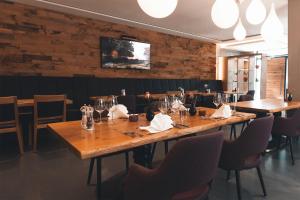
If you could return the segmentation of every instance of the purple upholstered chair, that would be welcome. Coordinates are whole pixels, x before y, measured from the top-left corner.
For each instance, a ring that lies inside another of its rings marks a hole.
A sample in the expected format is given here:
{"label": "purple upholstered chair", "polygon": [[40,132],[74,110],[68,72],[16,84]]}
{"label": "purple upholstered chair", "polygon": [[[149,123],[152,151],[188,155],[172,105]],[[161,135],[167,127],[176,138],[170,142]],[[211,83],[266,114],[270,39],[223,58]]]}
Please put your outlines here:
{"label": "purple upholstered chair", "polygon": [[287,142],[289,142],[290,150],[292,161],[292,165],[294,165],[295,164],[293,152],[292,138],[294,138],[300,136],[300,110],[296,110],[292,116],[288,118],[279,117],[275,118],[272,133],[273,135],[277,135],[279,136],[278,141],[279,145],[278,145],[280,148],[281,136],[283,135],[287,137]]}
{"label": "purple upholstered chair", "polygon": [[265,151],[270,137],[273,124],[274,118],[273,116],[269,116],[252,121],[239,138],[233,141],[224,141],[223,147],[220,160],[219,167],[223,169],[228,171],[228,179],[231,170],[235,170],[237,189],[238,199],[241,200],[240,185],[240,171],[248,169],[256,168],[259,176],[264,195],[266,197],[266,192],[260,168],[259,166],[261,161],[261,154]]}
{"label": "purple upholstered chair", "polygon": [[215,133],[199,136],[192,137],[180,140],[170,151],[161,165],[155,169],[147,169],[138,165],[134,165],[130,168],[129,173],[125,180],[124,191],[124,200],[182,200],[203,199],[207,198],[211,183],[216,173],[218,163],[223,141],[223,132],[221,131]]}

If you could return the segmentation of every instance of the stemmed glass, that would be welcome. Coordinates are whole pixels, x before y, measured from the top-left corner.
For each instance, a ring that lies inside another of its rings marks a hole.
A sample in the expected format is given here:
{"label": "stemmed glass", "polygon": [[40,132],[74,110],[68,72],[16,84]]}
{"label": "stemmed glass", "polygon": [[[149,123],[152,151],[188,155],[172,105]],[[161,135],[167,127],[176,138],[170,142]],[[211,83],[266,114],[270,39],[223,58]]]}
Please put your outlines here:
{"label": "stemmed glass", "polygon": [[167,114],[169,107],[168,99],[166,98],[164,98],[160,100],[159,103],[158,108],[162,114]]}
{"label": "stemmed glass", "polygon": [[101,117],[102,113],[106,108],[106,106],[104,100],[100,98],[101,99],[97,99],[95,102],[94,108],[96,112],[98,112],[100,117],[100,121],[98,122],[99,124],[102,123]]}
{"label": "stemmed glass", "polygon": [[112,95],[111,99],[108,103],[107,109],[108,107],[108,109],[111,113],[111,118],[113,122],[114,117],[113,116],[114,113],[116,108],[114,107],[118,104],[117,99],[117,97],[116,97]]}
{"label": "stemmed glass", "polygon": [[216,93],[218,94],[214,95],[213,100],[213,102],[217,109],[222,103],[222,98],[220,93]]}

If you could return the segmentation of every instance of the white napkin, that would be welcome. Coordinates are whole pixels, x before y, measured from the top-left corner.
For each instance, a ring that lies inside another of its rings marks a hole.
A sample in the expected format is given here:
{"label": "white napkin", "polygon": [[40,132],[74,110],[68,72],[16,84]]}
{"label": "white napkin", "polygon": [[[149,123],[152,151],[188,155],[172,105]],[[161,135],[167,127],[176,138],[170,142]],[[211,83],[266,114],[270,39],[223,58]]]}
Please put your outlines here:
{"label": "white napkin", "polygon": [[172,110],[178,110],[183,111],[181,110],[186,110],[186,108],[181,101],[176,99],[172,104]]}
{"label": "white napkin", "polygon": [[228,118],[232,116],[232,112],[230,106],[228,105],[222,105],[219,109],[215,111],[213,115],[212,114],[211,118]]}
{"label": "white napkin", "polygon": [[139,128],[142,130],[146,130],[150,132],[151,133],[156,133],[168,130],[169,129],[173,128],[173,122],[170,116],[160,113],[158,114],[156,114],[150,124],[150,126],[142,127]]}
{"label": "white napkin", "polygon": [[125,118],[129,118],[127,107],[121,104],[117,104],[119,105],[116,105],[110,108],[109,111],[108,116],[110,117],[107,119],[111,120],[113,116],[113,119]]}

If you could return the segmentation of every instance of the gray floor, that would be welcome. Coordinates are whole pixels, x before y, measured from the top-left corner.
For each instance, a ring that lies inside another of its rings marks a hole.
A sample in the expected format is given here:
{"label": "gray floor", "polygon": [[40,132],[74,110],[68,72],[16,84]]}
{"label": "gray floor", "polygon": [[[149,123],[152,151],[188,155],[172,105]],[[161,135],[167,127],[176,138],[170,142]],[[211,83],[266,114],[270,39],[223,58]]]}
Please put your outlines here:
{"label": "gray floor", "polygon": [[[86,180],[89,162],[80,160],[57,138],[50,134],[45,133],[40,135],[40,149],[39,153],[34,153],[27,151],[24,156],[20,157],[16,154],[17,150],[16,145],[15,137],[7,136],[0,136],[0,200],[92,200],[96,199],[95,186],[86,186]],[[262,164],[263,174],[268,194],[268,198],[263,198],[258,178],[255,170],[244,171],[241,173],[242,195],[244,200],[268,199],[273,200],[296,200],[300,199],[300,159],[300,145],[295,143],[295,149],[296,165],[292,167],[288,149],[275,153],[265,155]],[[104,193],[105,199],[113,199],[119,190],[124,168],[124,155],[118,155],[104,159],[103,176],[105,180],[104,187]],[[234,175],[228,183],[225,179],[226,175],[225,171],[219,170],[210,195],[210,200],[232,200],[237,199],[236,194],[236,188]],[[155,158],[157,162],[163,158],[163,148],[160,144]],[[95,175],[92,180],[95,182]]]}

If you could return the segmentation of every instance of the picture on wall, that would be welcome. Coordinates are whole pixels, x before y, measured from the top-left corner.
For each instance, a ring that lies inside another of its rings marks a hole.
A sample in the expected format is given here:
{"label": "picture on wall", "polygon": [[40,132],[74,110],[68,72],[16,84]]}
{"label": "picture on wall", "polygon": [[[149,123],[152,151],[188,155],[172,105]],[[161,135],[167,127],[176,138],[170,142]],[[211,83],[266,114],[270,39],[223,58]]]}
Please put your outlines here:
{"label": "picture on wall", "polygon": [[101,62],[102,68],[108,68],[131,69],[143,69],[150,70],[150,47],[151,45],[147,43],[139,42],[128,40],[117,39],[105,37],[100,37],[101,57]]}

